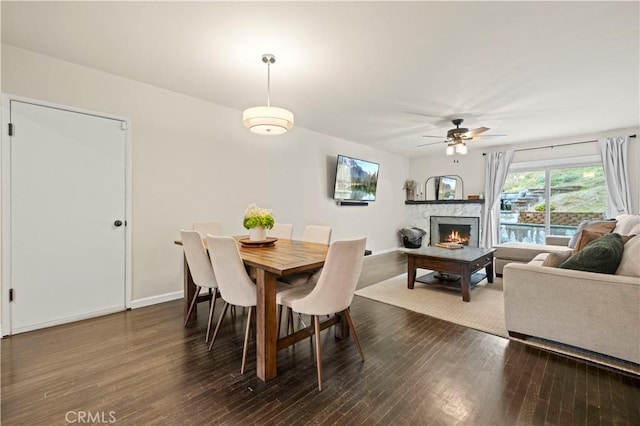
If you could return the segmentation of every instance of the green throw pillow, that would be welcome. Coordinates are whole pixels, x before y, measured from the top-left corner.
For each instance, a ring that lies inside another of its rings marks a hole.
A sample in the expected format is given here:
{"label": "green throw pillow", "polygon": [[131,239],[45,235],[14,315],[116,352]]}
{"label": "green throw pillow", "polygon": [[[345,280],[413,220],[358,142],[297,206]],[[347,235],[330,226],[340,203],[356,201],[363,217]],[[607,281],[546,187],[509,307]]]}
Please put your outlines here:
{"label": "green throw pillow", "polygon": [[577,270],[600,273],[615,274],[621,260],[624,249],[624,245],[622,237],[616,233],[607,234],[590,242],[582,250],[575,254],[559,265],[559,268]]}

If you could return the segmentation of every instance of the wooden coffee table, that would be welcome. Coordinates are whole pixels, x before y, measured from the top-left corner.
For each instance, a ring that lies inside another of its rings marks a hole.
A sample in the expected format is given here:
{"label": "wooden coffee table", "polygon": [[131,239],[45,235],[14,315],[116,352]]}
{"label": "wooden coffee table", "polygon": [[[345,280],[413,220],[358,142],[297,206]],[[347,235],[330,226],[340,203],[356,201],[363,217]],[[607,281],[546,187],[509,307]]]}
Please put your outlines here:
{"label": "wooden coffee table", "polygon": [[[418,282],[441,285],[450,287],[461,288],[463,302],[470,302],[470,291],[473,285],[485,277],[473,273],[483,268],[486,270],[486,277],[489,283],[493,283],[493,262],[495,248],[478,248],[448,249],[436,247],[425,247],[420,249],[404,251],[408,257],[408,288],[413,290],[416,279],[416,269],[419,268],[432,270],[437,272],[418,278]],[[447,279],[437,278],[445,274],[452,274],[460,276]],[[475,279],[472,280],[472,273]]]}

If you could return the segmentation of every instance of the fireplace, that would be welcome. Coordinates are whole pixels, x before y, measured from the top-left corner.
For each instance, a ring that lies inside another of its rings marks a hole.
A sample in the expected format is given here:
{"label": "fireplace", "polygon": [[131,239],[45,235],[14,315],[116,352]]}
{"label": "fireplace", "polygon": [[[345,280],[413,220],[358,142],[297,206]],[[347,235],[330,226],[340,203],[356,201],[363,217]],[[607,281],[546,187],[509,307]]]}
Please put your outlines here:
{"label": "fireplace", "polygon": [[471,247],[479,247],[479,217],[436,216],[430,216],[430,246],[438,243],[451,242],[460,244]]}

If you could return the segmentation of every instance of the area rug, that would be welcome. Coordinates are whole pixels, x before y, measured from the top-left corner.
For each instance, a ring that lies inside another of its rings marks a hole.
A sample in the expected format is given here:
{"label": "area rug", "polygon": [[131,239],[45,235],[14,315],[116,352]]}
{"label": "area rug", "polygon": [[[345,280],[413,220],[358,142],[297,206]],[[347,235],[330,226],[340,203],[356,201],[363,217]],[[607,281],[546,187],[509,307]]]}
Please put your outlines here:
{"label": "area rug", "polygon": [[[500,278],[495,279],[493,284],[488,284],[486,279],[480,282],[471,292],[471,301],[467,303],[463,302],[460,291],[444,289],[416,282],[413,289],[407,289],[407,273],[358,290],[354,294],[364,297],[409,310],[503,337],[509,337],[504,322],[504,306],[502,292],[502,282]],[[417,276],[421,275],[430,271],[419,270]]]}
{"label": "area rug", "polygon": [[[459,291],[455,291],[416,282],[413,290],[407,288],[407,275],[406,273],[358,290],[356,295],[423,314],[457,324],[547,350],[582,359],[636,375],[640,375],[640,365],[613,358],[565,345],[540,339],[531,338],[524,340],[509,337],[504,323],[504,308],[502,278],[496,278],[492,284],[488,283],[486,279],[480,282],[471,292],[471,300],[467,303],[463,302]],[[418,270],[417,276],[420,276],[430,271]]]}

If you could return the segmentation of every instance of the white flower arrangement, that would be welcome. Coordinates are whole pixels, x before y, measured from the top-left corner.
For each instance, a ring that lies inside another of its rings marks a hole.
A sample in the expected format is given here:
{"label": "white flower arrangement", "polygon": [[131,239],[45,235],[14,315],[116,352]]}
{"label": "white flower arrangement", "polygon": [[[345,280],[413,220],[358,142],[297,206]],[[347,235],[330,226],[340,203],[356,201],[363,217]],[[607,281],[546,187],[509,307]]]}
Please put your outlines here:
{"label": "white flower arrangement", "polygon": [[244,228],[251,229],[260,226],[264,227],[266,229],[271,229],[275,222],[273,217],[271,213],[271,210],[257,207],[255,204],[250,204],[248,208],[245,210],[243,224]]}

